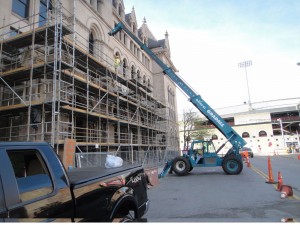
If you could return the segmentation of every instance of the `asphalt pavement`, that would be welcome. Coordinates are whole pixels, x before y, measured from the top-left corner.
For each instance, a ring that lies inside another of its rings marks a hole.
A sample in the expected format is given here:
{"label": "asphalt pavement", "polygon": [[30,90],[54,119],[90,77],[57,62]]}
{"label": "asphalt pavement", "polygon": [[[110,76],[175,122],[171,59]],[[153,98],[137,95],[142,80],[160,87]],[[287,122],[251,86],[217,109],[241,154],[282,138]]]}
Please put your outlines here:
{"label": "asphalt pavement", "polygon": [[245,162],[243,171],[238,175],[226,175],[223,171],[221,167],[199,168],[194,168],[189,175],[181,177],[174,174],[168,174],[163,178],[159,179],[159,183],[156,187],[151,187],[148,192],[151,203],[147,216],[149,222],[280,222],[284,218],[293,218],[293,221],[300,222],[300,181],[299,177],[300,169],[300,161],[297,157],[283,156],[271,156],[272,173],[275,181],[277,181],[277,171],[281,169],[284,184],[288,183],[293,186],[294,196],[283,199],[281,199],[281,193],[276,190],[278,184],[269,184],[265,182],[269,179],[268,156],[258,156],[250,159],[250,168]]}

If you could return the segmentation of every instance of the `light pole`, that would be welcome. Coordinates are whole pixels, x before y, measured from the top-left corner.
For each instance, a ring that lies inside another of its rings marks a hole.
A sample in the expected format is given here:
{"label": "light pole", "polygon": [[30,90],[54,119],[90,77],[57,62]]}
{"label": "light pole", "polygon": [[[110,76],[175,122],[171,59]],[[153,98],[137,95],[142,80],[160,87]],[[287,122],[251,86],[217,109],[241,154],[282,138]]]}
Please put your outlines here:
{"label": "light pole", "polygon": [[248,96],[248,100],[249,110],[252,110],[252,108],[250,94],[249,85],[248,81],[247,70],[246,68],[251,66],[252,65],[252,61],[250,60],[246,61],[245,61],[238,63],[238,67],[241,68],[245,68],[246,80],[247,84]]}
{"label": "light pole", "polygon": [[[300,152],[300,143],[298,130],[296,130],[298,142],[298,148]],[[297,108],[299,117],[300,117],[300,103],[295,107]],[[297,65],[300,66],[300,62],[298,62]],[[300,127],[300,122],[299,125]]]}
{"label": "light pole", "polygon": [[[298,130],[296,130],[297,138],[298,145],[298,149],[300,149],[300,143]],[[300,127],[300,124],[299,125]]]}
{"label": "light pole", "polygon": [[285,144],[284,135],[283,131],[284,133],[283,128],[282,119],[280,118],[276,120],[279,121],[280,125],[281,132],[283,143],[284,148],[285,148]]}

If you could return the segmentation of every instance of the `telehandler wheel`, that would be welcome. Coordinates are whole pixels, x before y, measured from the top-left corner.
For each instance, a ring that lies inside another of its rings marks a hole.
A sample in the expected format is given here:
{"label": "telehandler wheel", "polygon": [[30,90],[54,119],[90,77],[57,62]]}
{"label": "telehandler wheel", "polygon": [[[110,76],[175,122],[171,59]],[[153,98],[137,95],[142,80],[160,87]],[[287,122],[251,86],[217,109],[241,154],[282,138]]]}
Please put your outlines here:
{"label": "telehandler wheel", "polygon": [[191,167],[190,164],[189,160],[187,158],[180,156],[176,157],[173,161],[172,166],[172,170],[179,176],[183,176],[188,174],[190,170]]}
{"label": "telehandler wheel", "polygon": [[243,164],[241,160],[234,155],[229,155],[223,159],[222,167],[225,173],[231,175],[235,175],[240,174],[243,168]]}

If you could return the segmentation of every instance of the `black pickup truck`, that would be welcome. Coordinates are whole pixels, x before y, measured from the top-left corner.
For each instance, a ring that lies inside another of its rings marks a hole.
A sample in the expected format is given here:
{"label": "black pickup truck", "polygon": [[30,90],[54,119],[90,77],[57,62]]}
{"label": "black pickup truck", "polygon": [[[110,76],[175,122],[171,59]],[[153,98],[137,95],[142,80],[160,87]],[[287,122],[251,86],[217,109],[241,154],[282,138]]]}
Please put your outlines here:
{"label": "black pickup truck", "polygon": [[110,169],[99,167],[65,170],[56,153],[48,143],[24,142],[0,142],[0,222],[37,222],[41,221],[46,222],[70,222],[89,221],[94,222],[98,221],[102,222],[147,221],[142,218],[148,209],[149,203],[147,195],[147,181],[146,176],[142,167],[130,165]]}

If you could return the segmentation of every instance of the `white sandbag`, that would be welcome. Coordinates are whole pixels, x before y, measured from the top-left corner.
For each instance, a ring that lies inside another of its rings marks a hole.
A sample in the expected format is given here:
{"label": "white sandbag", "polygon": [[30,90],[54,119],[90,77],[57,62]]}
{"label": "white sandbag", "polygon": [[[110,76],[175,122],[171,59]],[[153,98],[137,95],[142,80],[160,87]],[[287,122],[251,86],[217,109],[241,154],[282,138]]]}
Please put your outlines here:
{"label": "white sandbag", "polygon": [[112,168],[121,167],[123,165],[123,161],[122,158],[118,157],[119,156],[107,155],[106,160],[105,167],[108,168]]}

